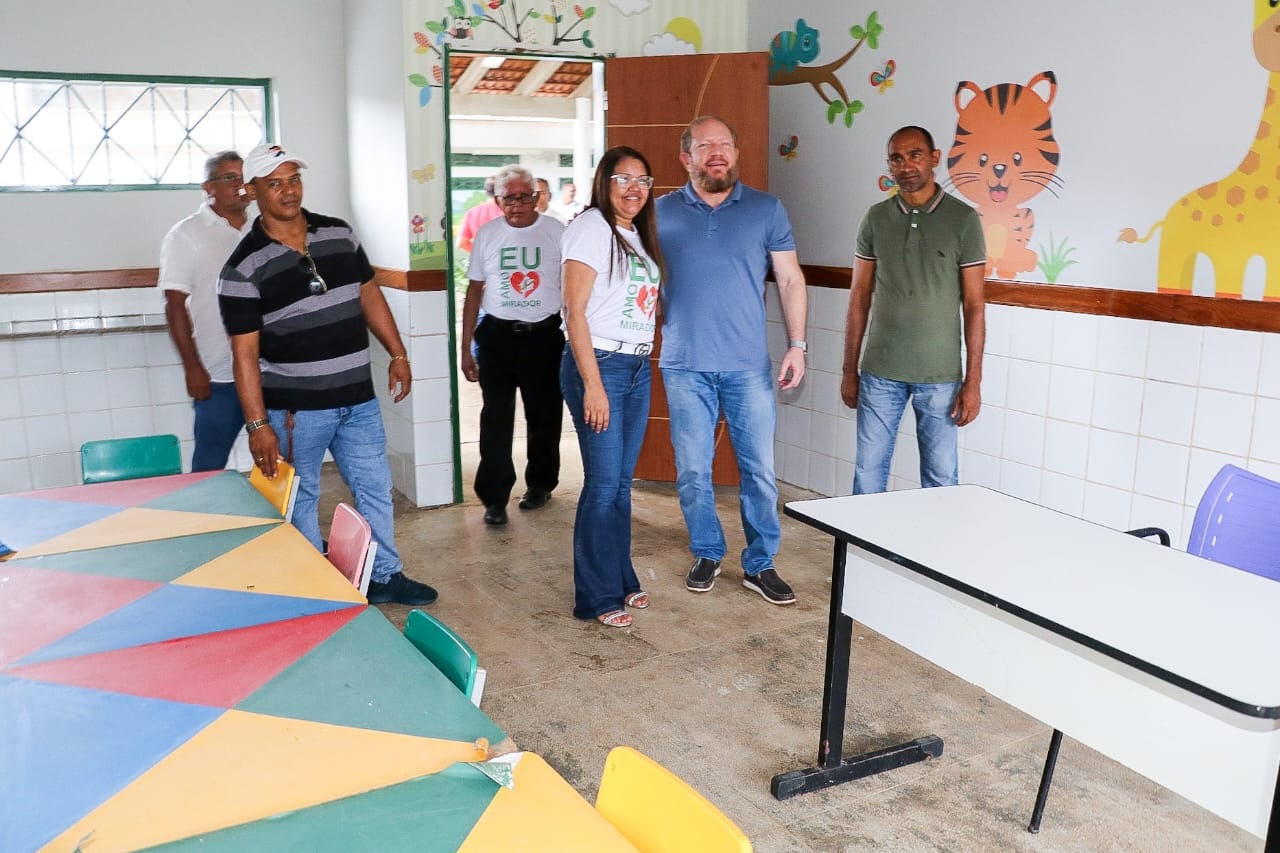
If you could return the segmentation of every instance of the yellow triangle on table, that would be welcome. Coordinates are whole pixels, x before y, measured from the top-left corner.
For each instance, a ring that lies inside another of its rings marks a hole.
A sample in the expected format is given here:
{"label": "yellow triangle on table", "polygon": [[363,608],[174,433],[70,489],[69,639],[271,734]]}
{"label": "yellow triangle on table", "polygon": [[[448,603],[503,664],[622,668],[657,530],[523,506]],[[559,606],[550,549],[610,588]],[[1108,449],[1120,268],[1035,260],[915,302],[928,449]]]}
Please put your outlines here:
{"label": "yellow triangle on table", "polygon": [[281,519],[259,518],[243,516],[132,507],[21,550],[23,558],[159,540],[219,531],[282,523]]}
{"label": "yellow triangle on table", "polygon": [[83,840],[85,853],[135,850],[261,819],[432,774],[456,762],[482,760],[486,755],[473,744],[370,730],[230,710],[42,849],[70,853]]}
{"label": "yellow triangle on table", "polygon": [[353,585],[290,524],[281,524],[274,529],[220,556],[173,580],[175,584],[360,603],[366,600]]}
{"label": "yellow triangle on table", "polygon": [[518,850],[525,851],[554,850],[558,853],[601,853],[605,851],[635,851],[634,847],[537,754],[523,753],[514,771],[514,789],[499,788],[495,796],[459,849],[458,853]]}

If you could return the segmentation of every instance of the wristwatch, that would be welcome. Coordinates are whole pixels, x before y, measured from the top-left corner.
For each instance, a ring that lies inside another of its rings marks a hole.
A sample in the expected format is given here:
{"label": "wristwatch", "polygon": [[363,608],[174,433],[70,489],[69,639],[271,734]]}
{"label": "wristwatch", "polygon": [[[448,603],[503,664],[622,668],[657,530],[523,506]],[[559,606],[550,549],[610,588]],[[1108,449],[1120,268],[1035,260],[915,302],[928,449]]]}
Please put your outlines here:
{"label": "wristwatch", "polygon": [[807,353],[807,342],[802,339],[798,340],[794,339],[789,341],[789,348],[798,348]]}
{"label": "wristwatch", "polygon": [[264,427],[270,426],[270,421],[266,418],[262,418],[246,422],[246,430],[248,433],[252,433]]}

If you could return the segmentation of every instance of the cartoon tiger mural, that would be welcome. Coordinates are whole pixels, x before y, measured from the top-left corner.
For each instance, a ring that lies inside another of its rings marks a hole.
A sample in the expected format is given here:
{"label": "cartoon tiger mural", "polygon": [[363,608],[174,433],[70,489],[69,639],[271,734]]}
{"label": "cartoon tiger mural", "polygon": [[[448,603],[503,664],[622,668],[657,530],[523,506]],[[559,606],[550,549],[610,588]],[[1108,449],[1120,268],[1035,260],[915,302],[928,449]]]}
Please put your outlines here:
{"label": "cartoon tiger mural", "polygon": [[971,81],[959,82],[954,97],[958,115],[955,137],[947,162],[951,186],[975,205],[981,217],[988,254],[986,276],[990,278],[1015,279],[1018,274],[1036,270],[1038,257],[1028,246],[1034,227],[1033,210],[1018,206],[1047,188],[1052,192],[1063,183],[1057,176],[1060,149],[1053,133],[1050,107],[1056,95],[1056,77],[1052,71],[1043,71],[1025,85],[1002,83],[983,90]]}

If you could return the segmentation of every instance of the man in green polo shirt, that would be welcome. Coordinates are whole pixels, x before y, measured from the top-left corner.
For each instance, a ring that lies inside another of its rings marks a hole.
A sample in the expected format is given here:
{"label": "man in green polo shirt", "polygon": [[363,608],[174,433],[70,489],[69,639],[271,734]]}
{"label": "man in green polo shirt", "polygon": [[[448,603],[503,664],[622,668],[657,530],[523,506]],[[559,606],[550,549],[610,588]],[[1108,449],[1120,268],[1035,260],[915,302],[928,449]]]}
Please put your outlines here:
{"label": "man in green polo shirt", "polygon": [[[957,427],[970,423],[978,415],[985,331],[983,286],[986,251],[979,213],[942,190],[933,176],[941,158],[927,129],[907,125],[888,139],[888,166],[899,190],[896,196],[871,206],[859,229],[847,319],[841,394],[846,405],[857,410],[857,439],[853,494],[885,492],[899,421],[909,399],[915,412],[922,488],[958,483]],[[961,365],[962,318],[966,359]]]}

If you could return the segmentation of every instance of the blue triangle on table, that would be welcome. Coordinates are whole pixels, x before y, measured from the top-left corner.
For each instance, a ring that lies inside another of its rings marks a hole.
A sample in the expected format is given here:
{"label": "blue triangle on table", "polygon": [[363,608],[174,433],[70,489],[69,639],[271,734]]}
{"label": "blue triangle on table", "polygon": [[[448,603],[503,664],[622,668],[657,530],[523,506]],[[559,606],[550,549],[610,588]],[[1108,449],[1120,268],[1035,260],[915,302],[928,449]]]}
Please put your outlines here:
{"label": "blue triangle on table", "polygon": [[216,476],[173,491],[144,502],[140,506],[149,509],[196,512],[243,516],[279,520],[282,515],[245,477],[229,471],[230,476]]}
{"label": "blue triangle on table", "polygon": [[0,495],[0,540],[6,543],[8,547],[17,552],[122,511],[124,507],[62,501],[53,501],[15,495]]}
{"label": "blue triangle on table", "polygon": [[351,602],[206,588],[176,584],[168,584],[86,625],[82,628],[13,663],[22,665],[135,646],[306,616],[361,605]]}
{"label": "blue triangle on table", "polygon": [[224,713],[223,709],[144,698],[65,685],[36,682],[0,675],[0,720],[5,721],[4,747],[0,749],[0,850],[37,850],[146,772],[154,764]]}

